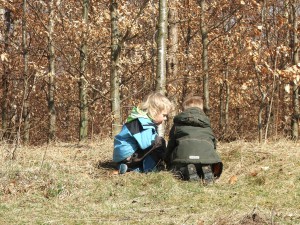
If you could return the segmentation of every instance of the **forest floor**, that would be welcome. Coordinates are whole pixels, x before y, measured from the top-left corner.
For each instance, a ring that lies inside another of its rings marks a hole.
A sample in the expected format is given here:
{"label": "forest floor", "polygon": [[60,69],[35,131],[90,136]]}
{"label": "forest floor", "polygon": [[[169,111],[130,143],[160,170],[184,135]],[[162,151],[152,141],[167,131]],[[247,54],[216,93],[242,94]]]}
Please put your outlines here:
{"label": "forest floor", "polygon": [[283,140],[261,144],[254,142],[237,141],[229,143],[218,143],[218,151],[224,163],[223,175],[212,185],[205,186],[198,182],[189,182],[177,180],[171,173],[166,171],[144,174],[132,172],[118,176],[110,166],[113,145],[111,139],[84,144],[56,143],[56,145],[36,147],[22,147],[16,150],[16,160],[9,159],[12,152],[11,146],[2,143],[0,149],[0,224],[111,224],[188,224],[203,225],[214,224],[218,225],[245,224],[257,225],[268,224],[300,224],[300,143]]}

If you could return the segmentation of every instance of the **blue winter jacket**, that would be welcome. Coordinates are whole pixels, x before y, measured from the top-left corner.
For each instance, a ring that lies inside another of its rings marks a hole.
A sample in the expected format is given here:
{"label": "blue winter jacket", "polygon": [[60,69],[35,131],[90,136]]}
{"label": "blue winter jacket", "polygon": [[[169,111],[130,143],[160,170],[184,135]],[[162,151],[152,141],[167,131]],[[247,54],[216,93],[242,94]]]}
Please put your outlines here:
{"label": "blue winter jacket", "polygon": [[155,139],[158,134],[157,131],[157,127],[150,118],[138,117],[124,124],[120,133],[114,137],[114,141],[113,162],[120,162],[129,157],[137,150],[140,149],[144,150],[153,145]]}

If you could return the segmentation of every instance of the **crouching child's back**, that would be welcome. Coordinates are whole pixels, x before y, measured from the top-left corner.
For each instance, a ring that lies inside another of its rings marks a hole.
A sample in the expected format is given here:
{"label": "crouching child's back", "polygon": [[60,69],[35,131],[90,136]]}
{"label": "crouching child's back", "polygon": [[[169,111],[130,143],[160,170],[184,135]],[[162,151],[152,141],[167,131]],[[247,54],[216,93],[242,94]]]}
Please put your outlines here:
{"label": "crouching child's back", "polygon": [[183,104],[183,111],[174,117],[174,123],[170,131],[168,146],[167,145],[166,161],[168,168],[183,180],[196,181],[202,181],[205,183],[212,183],[215,179],[219,178],[222,172],[223,166],[221,159],[216,150],[216,140],[213,132],[211,128],[209,119],[203,111],[203,103],[201,97],[196,96],[186,98]]}

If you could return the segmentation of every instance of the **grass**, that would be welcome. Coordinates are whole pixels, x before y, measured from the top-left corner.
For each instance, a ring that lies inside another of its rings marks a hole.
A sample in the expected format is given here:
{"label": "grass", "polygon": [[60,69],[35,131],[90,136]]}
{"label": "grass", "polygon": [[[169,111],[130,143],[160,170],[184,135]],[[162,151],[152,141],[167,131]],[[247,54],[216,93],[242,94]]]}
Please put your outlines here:
{"label": "grass", "polygon": [[9,160],[10,146],[2,143],[0,159],[0,224],[148,224],[194,224],[198,225],[215,224],[227,225],[232,224],[300,224],[300,144],[284,140],[262,144],[251,142],[238,141],[230,143],[219,143],[218,149],[224,164],[224,171],[219,180],[213,185],[207,186],[197,183],[179,181],[166,171],[146,174],[130,173],[123,175],[114,175],[114,171],[106,166],[112,155],[112,140],[105,140],[82,145],[59,143],[52,146],[32,147],[24,147],[17,150],[17,160]]}

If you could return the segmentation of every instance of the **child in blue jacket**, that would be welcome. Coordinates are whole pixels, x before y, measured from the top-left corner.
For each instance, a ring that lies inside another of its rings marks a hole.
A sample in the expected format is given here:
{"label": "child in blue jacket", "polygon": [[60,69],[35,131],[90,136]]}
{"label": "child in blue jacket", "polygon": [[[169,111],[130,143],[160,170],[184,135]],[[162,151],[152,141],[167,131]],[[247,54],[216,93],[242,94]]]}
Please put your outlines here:
{"label": "child in blue jacket", "polygon": [[172,105],[168,98],[158,92],[149,94],[139,106],[133,108],[125,124],[124,124],[120,133],[114,137],[114,142],[113,161],[119,164],[118,165],[119,173],[122,174],[129,171],[149,172],[155,170],[158,164],[164,157],[166,146],[164,139],[158,136],[157,126],[167,119],[167,116],[171,109]]}

